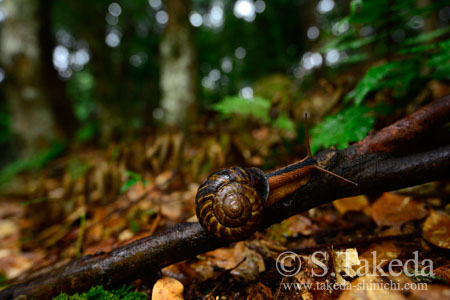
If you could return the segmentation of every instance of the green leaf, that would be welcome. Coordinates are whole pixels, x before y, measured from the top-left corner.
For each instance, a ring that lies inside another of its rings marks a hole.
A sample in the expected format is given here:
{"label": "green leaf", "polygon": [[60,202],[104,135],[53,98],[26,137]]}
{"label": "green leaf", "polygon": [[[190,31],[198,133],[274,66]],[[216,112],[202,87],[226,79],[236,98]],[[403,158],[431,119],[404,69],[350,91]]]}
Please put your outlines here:
{"label": "green leaf", "polygon": [[129,222],[130,228],[134,234],[138,233],[140,229],[140,227],[136,220],[134,219],[129,219]]}
{"label": "green leaf", "polygon": [[363,1],[361,0],[352,0],[350,4],[350,10],[352,15],[356,14],[361,8],[363,4]]}
{"label": "green leaf", "polygon": [[404,42],[405,45],[410,45],[427,42],[428,41],[436,38],[449,32],[450,32],[450,27],[444,27],[430,32],[424,33],[406,40]]}
{"label": "green leaf", "polygon": [[397,88],[401,91],[407,90],[411,81],[416,77],[418,70],[414,61],[407,61],[397,61],[391,62],[378,66],[370,68],[358,83],[354,90],[347,94],[345,100],[353,99],[358,106],[364,100],[368,93],[386,87]]}
{"label": "green leaf", "polygon": [[350,41],[354,40],[354,35],[355,33],[353,29],[350,29],[350,30],[339,36],[335,38],[334,38],[323,46],[319,51],[323,53],[329,51],[327,50],[335,49],[341,44],[345,42],[346,41]]}
{"label": "green leaf", "polygon": [[386,0],[372,0],[368,1],[355,2],[357,3],[353,4],[352,2],[351,8],[352,10],[350,15],[350,19],[349,19],[351,23],[372,23],[376,21],[381,19],[385,15],[389,8],[388,1]]}
{"label": "green leaf", "polygon": [[379,35],[353,40],[343,43],[336,47],[336,49],[340,51],[353,50],[358,50],[362,47],[368,44],[372,43],[381,38],[383,38],[384,35],[381,34]]}
{"label": "green leaf", "polygon": [[66,149],[66,144],[58,142],[53,144],[51,148],[47,150],[35,155],[29,159],[25,160],[19,160],[14,162],[10,164],[0,171],[0,185],[5,183],[13,177],[21,172],[26,171],[34,171],[39,170],[45,166],[49,161],[62,155]]}
{"label": "green leaf", "polygon": [[273,123],[273,125],[274,127],[282,129],[293,132],[295,131],[295,126],[294,122],[290,119],[286,113],[282,113]]}
{"label": "green leaf", "polygon": [[341,62],[344,63],[355,63],[363,61],[368,59],[369,57],[370,56],[366,53],[360,53],[358,54],[350,55],[344,58]]}
{"label": "green leaf", "polygon": [[321,148],[328,148],[335,145],[338,149],[340,149],[348,147],[349,143],[362,140],[373,127],[375,121],[375,117],[372,112],[371,109],[365,106],[351,106],[335,115],[329,116],[322,122],[316,126],[311,131],[312,140],[311,147],[312,151],[315,152]]}
{"label": "green leaf", "polygon": [[435,49],[439,45],[432,44],[430,45],[421,45],[415,46],[408,48],[402,49],[398,52],[401,54],[414,54],[424,52]]}
{"label": "green leaf", "polygon": [[6,276],[4,274],[0,273],[0,289],[5,287],[7,286],[6,281],[7,283],[7,279]]}
{"label": "green leaf", "polygon": [[271,104],[269,100],[259,97],[255,97],[251,99],[247,99],[237,96],[232,97],[226,97],[218,103],[212,106],[212,109],[220,113],[224,117],[231,117],[234,113],[243,116],[252,116],[267,123],[270,119],[269,114]]}
{"label": "green leaf", "polygon": [[126,182],[121,186],[120,191],[122,193],[124,193],[130,189],[131,187],[139,182],[143,182],[141,183],[145,184],[145,182],[140,174],[127,170],[126,169],[126,173],[128,178]]}
{"label": "green leaf", "polygon": [[444,49],[432,55],[427,61],[426,64],[434,70],[430,73],[433,78],[446,80],[450,79],[450,52],[448,49]]}

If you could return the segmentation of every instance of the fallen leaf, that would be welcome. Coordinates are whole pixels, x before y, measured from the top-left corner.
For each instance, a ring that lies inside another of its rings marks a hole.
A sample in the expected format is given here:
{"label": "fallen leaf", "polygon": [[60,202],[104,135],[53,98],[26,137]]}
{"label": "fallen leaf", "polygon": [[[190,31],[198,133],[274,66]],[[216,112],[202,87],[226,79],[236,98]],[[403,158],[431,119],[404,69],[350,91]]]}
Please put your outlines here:
{"label": "fallen leaf", "polygon": [[19,229],[17,225],[17,222],[13,222],[12,220],[0,220],[0,239],[2,239],[15,233],[18,232]]}
{"label": "fallen leaf", "polygon": [[13,278],[18,276],[28,269],[32,266],[32,262],[27,258],[23,255],[13,253],[6,249],[0,249],[0,274],[5,274],[6,278]]}
{"label": "fallen leaf", "polygon": [[421,290],[417,289],[411,290],[411,295],[406,299],[415,300],[439,300],[450,299],[450,289],[448,286],[435,284],[427,284],[425,289]]}
{"label": "fallen leaf", "polygon": [[365,195],[362,195],[358,196],[343,198],[333,201],[333,204],[338,211],[342,215],[349,211],[365,211],[365,209],[369,208],[369,204],[368,200]]}
{"label": "fallen leaf", "polygon": [[[313,224],[311,220],[311,219],[308,218],[302,215],[298,214],[291,217],[283,221],[283,222],[282,226],[283,228],[287,228],[287,230],[283,234],[289,237],[297,237],[299,234],[305,236],[311,235],[313,233],[318,229],[317,225]],[[286,227],[283,226],[284,225],[286,225]]]}
{"label": "fallen leaf", "polygon": [[375,222],[380,226],[390,226],[401,225],[409,221],[422,219],[428,215],[428,210],[425,208],[423,203],[414,200],[410,197],[389,193],[385,193],[379,198],[378,198],[372,206],[372,216]]}
{"label": "fallen leaf", "polygon": [[446,281],[448,283],[450,283],[450,264],[449,264],[439,267],[433,271],[435,276],[437,276],[442,279]]}
{"label": "fallen leaf", "polygon": [[221,268],[225,270],[233,269],[230,273],[246,280],[253,280],[257,278],[258,274],[265,271],[265,266],[263,257],[255,251],[248,248],[244,242],[238,242],[231,248],[220,248],[205,254],[204,257],[206,257],[205,263]]}
{"label": "fallen leaf", "polygon": [[[181,261],[183,262],[176,263],[162,269],[161,272],[163,276],[167,276],[178,280],[185,286],[189,285],[193,280],[201,282],[199,277],[199,273],[195,271],[193,267],[192,266],[192,261]],[[213,269],[212,272],[214,271]]]}
{"label": "fallen leaf", "polygon": [[379,276],[368,275],[370,276],[366,276],[360,277],[352,281],[350,286],[343,291],[338,300],[357,300],[361,299],[372,300],[377,300],[381,299],[386,300],[405,300],[406,298],[400,292],[393,289],[388,289],[385,285],[390,283],[385,281]]}
{"label": "fallen leaf", "polygon": [[443,248],[450,249],[450,216],[442,212],[437,212],[433,210],[424,223],[422,228],[423,234],[424,239],[433,244],[439,247]]}
{"label": "fallen leaf", "polygon": [[119,234],[118,239],[121,242],[126,241],[130,239],[134,236],[134,234],[130,229],[126,229],[124,230]]}
{"label": "fallen leaf", "polygon": [[180,300],[184,299],[183,296],[184,287],[182,283],[177,280],[170,277],[163,277],[157,281],[153,287],[152,294],[152,300]]}
{"label": "fallen leaf", "polygon": [[246,299],[257,300],[266,300],[273,299],[273,294],[271,289],[259,281],[258,283],[247,288],[248,298]]}
{"label": "fallen leaf", "polygon": [[344,251],[334,250],[332,252],[334,263],[335,272],[336,278],[336,283],[341,286],[345,286],[350,283],[341,276],[341,272],[344,272],[347,276],[354,277],[356,276],[356,272],[354,271],[353,266],[360,265],[360,259],[359,261],[357,250],[353,248],[349,248]]}
{"label": "fallen leaf", "polygon": [[365,274],[376,275],[376,269],[374,274],[374,265],[382,268],[392,260],[397,258],[401,253],[401,249],[396,246],[393,242],[384,242],[380,244],[372,244],[369,249],[364,252],[359,256],[360,260],[367,263],[367,265],[358,268],[366,268],[366,270],[360,269],[360,274]]}
{"label": "fallen leaf", "polygon": [[166,195],[162,196],[161,199],[162,199],[161,212],[160,210],[161,215],[172,221],[177,221],[181,218],[183,211],[184,208],[183,195],[181,192],[173,192],[173,193]]}

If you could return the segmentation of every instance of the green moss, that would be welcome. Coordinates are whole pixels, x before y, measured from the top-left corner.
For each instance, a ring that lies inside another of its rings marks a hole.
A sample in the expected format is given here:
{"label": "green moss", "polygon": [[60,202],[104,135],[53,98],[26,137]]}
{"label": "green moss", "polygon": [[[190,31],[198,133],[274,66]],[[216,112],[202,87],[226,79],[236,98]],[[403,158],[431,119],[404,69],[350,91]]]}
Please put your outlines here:
{"label": "green moss", "polygon": [[148,299],[148,296],[142,293],[132,291],[132,287],[124,285],[122,288],[110,291],[105,290],[103,287],[99,286],[93,287],[87,292],[80,294],[77,293],[72,295],[68,295],[63,293],[52,299],[57,300],[144,300]]}

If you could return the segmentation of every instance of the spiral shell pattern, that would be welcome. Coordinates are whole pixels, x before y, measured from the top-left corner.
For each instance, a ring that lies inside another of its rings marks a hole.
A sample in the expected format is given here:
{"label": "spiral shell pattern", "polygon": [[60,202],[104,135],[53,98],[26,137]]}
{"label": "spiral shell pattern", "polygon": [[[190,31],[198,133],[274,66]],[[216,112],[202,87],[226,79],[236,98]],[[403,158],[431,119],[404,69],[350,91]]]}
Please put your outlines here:
{"label": "spiral shell pattern", "polygon": [[233,167],[215,172],[199,187],[196,198],[196,212],[200,223],[205,229],[224,241],[235,241],[244,239],[250,236],[258,229],[262,219],[262,211],[264,207],[264,203],[267,198],[269,190],[268,182],[262,171],[255,168],[247,168]]}

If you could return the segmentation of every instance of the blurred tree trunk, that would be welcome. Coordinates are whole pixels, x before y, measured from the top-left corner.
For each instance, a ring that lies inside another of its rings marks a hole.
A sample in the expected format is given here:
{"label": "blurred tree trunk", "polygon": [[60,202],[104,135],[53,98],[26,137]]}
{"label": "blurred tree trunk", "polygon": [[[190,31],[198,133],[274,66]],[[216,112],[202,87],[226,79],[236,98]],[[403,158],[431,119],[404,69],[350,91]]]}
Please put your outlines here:
{"label": "blurred tree trunk", "polygon": [[189,13],[191,4],[191,0],[167,0],[167,7],[169,18],[160,46],[161,70],[160,84],[162,96],[161,101],[161,105],[165,113],[164,119],[166,124],[171,125],[183,125],[192,121],[193,117],[194,107],[197,94],[197,75],[196,56],[192,32],[192,28],[189,22]]}
{"label": "blurred tree trunk", "polygon": [[53,50],[56,44],[52,30],[51,21],[52,3],[53,5],[54,0],[40,0],[40,5],[39,10],[41,23],[39,35],[40,43],[42,70],[42,74],[43,82],[50,105],[59,128],[60,128],[67,137],[73,136],[79,125],[74,113],[72,104],[67,96],[65,83],[58,77],[57,72],[53,65]]}
{"label": "blurred tree trunk", "polygon": [[1,60],[6,72],[5,90],[11,118],[11,127],[22,156],[27,156],[31,155],[41,148],[47,146],[49,141],[58,137],[55,121],[44,89],[41,75],[43,66],[41,62],[39,39],[40,22],[39,15],[39,0],[4,0],[3,5],[7,13],[7,17],[3,24],[1,39]]}
{"label": "blurred tree trunk", "polygon": [[[7,17],[3,24],[1,39],[1,60],[6,72],[5,90],[11,118],[11,128],[21,156],[26,157],[30,156],[49,144],[52,140],[62,137],[62,133],[73,132],[74,128],[71,122],[75,120],[69,102],[65,96],[65,90],[53,69],[52,60],[52,51],[49,10],[42,16],[42,8],[49,9],[45,1],[31,0],[4,0],[3,6],[7,13]],[[57,121],[60,121],[60,127],[63,131],[58,131]],[[65,126],[70,124],[71,130],[66,130]]]}

